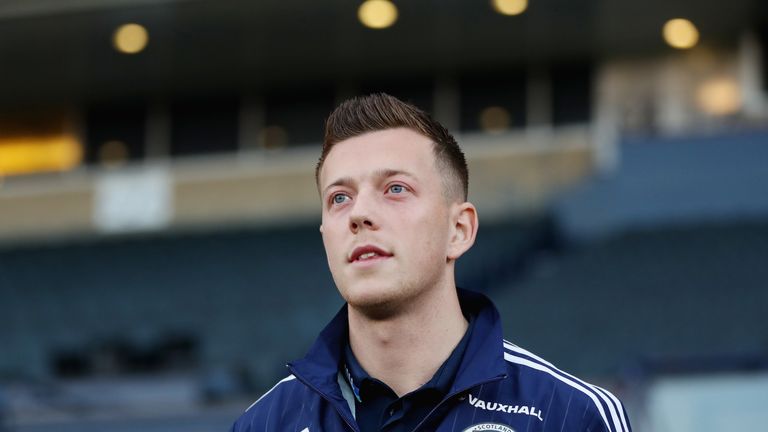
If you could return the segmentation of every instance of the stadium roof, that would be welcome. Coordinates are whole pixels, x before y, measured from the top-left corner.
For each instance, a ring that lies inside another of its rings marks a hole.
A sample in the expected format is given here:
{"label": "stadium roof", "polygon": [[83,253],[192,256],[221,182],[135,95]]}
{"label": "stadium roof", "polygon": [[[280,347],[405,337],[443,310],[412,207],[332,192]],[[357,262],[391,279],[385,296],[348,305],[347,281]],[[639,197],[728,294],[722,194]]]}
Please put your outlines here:
{"label": "stadium roof", "polygon": [[[766,8],[757,0],[716,1],[650,0],[642,2],[623,0],[530,0],[528,9],[519,17],[496,14],[488,2],[442,1],[395,1],[400,17],[393,27],[380,31],[362,27],[356,16],[359,2],[341,1],[143,0],[0,0],[0,92],[6,105],[60,102],[175,92],[239,92],[285,86],[311,86],[315,83],[353,82],[365,78],[450,74],[487,69],[674,51],[663,43],[660,30],[667,19],[682,17],[692,20],[701,32],[702,47],[732,45],[746,28],[757,28],[766,18]],[[149,47],[138,55],[123,55],[112,49],[111,38],[117,26],[129,22],[139,22],[149,30]]]}

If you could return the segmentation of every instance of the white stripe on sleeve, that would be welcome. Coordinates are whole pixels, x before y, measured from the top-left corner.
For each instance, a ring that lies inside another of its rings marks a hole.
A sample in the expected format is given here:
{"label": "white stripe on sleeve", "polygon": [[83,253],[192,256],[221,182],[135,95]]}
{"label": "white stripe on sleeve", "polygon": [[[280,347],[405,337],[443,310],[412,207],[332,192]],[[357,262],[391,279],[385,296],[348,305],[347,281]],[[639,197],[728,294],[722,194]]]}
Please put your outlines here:
{"label": "white stripe on sleeve", "polygon": [[291,374],[287,377],[281,380],[273,386],[270,390],[265,393],[254,402],[245,410],[246,412],[252,408],[254,406],[261,400],[270,393],[281,384],[288,381],[295,379],[295,376]]}

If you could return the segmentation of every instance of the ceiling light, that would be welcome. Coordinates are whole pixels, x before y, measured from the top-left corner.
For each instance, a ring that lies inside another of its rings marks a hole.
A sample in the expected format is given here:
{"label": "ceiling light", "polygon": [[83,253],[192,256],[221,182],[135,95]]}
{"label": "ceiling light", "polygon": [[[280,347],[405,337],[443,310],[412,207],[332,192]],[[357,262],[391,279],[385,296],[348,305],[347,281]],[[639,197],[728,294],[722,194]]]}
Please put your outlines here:
{"label": "ceiling light", "polygon": [[491,106],[491,107],[484,108],[480,114],[480,125],[483,130],[490,133],[499,133],[504,131],[510,127],[510,114],[505,108],[497,106]]}
{"label": "ceiling light", "polygon": [[262,146],[266,149],[278,149],[286,146],[288,142],[288,135],[285,129],[276,125],[272,125],[263,129],[260,134],[260,141]]}
{"label": "ceiling light", "polygon": [[528,0],[492,0],[491,3],[493,8],[496,12],[501,14],[510,16],[522,14],[527,8],[528,4]]}
{"label": "ceiling light", "polygon": [[115,140],[111,140],[102,144],[102,145],[99,149],[99,160],[103,165],[112,167],[121,165],[125,163],[129,156],[128,147],[123,141]]}
{"label": "ceiling light", "polygon": [[709,114],[719,116],[734,114],[741,108],[742,102],[741,94],[737,84],[733,79],[727,78],[716,78],[704,82],[699,88],[697,92],[697,100],[698,104],[703,111]]}
{"label": "ceiling light", "polygon": [[129,54],[135,54],[144,50],[149,40],[148,33],[145,27],[139,24],[133,23],[125,24],[117,28],[113,35],[113,44],[116,50],[122,53]]}
{"label": "ceiling light", "polygon": [[389,0],[365,0],[360,6],[358,10],[358,18],[364,26],[374,29],[383,29],[392,26],[398,18],[398,11],[396,6]]}
{"label": "ceiling light", "polygon": [[663,28],[663,36],[666,42],[671,46],[678,49],[689,49],[696,45],[699,39],[699,32],[693,23],[686,19],[678,18],[676,19],[672,19],[666,22]]}

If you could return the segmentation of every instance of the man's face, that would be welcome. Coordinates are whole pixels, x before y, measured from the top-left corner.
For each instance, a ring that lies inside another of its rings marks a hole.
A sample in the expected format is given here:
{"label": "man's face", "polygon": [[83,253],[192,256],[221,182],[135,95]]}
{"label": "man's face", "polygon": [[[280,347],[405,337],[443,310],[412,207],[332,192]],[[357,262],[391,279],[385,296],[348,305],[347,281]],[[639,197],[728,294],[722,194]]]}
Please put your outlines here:
{"label": "man's face", "polygon": [[398,310],[425,291],[442,283],[452,274],[447,273],[447,258],[451,226],[450,204],[444,194],[441,174],[437,170],[431,140],[409,129],[399,128],[368,133],[337,143],[326,157],[319,179],[323,205],[321,230],[330,269],[340,293],[350,305],[373,313],[388,314]]}

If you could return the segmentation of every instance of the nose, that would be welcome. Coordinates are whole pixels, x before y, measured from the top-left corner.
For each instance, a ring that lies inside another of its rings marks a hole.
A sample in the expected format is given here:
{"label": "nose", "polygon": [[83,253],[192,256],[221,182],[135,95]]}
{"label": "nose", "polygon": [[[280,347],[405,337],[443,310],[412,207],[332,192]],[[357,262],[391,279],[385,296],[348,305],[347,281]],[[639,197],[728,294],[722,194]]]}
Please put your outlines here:
{"label": "nose", "polygon": [[375,221],[375,205],[369,197],[367,197],[363,194],[359,194],[356,198],[352,209],[349,214],[349,228],[353,233],[357,233],[361,230],[365,229],[374,230],[378,230],[378,225]]}
{"label": "nose", "polygon": [[350,230],[354,233],[358,233],[362,228],[369,229],[376,229],[376,226],[369,217],[356,217],[354,218],[350,218]]}

